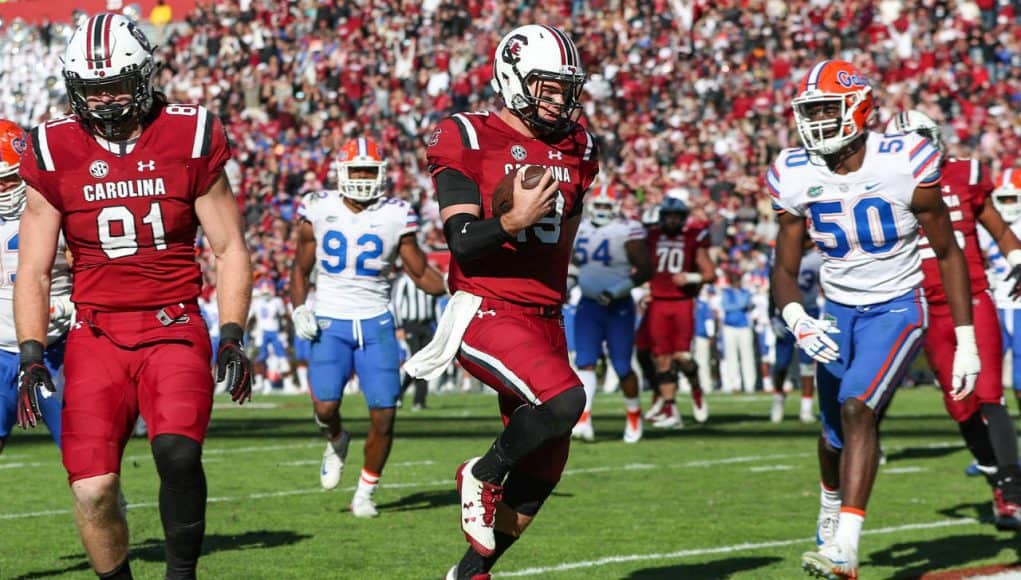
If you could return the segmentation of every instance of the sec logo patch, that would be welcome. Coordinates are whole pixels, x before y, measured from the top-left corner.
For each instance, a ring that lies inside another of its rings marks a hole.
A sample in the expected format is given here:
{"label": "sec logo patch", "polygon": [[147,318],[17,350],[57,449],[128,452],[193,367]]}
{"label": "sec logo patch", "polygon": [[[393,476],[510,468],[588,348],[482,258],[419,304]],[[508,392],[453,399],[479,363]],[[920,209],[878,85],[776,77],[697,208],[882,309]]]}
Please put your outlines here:
{"label": "sec logo patch", "polygon": [[89,167],[89,172],[92,177],[99,179],[106,177],[109,171],[109,166],[104,160],[94,160]]}

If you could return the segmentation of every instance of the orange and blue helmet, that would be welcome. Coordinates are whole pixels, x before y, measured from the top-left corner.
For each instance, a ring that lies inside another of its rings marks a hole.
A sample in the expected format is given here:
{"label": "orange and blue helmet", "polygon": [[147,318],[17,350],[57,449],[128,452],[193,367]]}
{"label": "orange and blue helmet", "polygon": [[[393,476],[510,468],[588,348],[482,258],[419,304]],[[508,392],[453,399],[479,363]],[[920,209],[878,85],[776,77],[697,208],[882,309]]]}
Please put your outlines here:
{"label": "orange and blue helmet", "polygon": [[[378,144],[370,138],[357,138],[346,143],[338,152],[334,165],[337,177],[338,189],[343,196],[359,202],[368,202],[383,196],[387,163]],[[370,178],[351,178],[349,172],[351,168],[375,170],[375,176]]]}
{"label": "orange and blue helmet", "polygon": [[814,65],[800,84],[798,94],[792,102],[796,125],[805,149],[811,153],[822,155],[830,155],[839,151],[863,134],[874,111],[874,100],[868,79],[852,64],[846,61],[824,60]]}
{"label": "orange and blue helmet", "polygon": [[1012,223],[1021,218],[1021,169],[1015,168],[1008,168],[997,178],[994,190],[992,194],[992,199],[994,206],[1008,223]]}
{"label": "orange and blue helmet", "polygon": [[[18,175],[22,155],[28,146],[25,134],[21,127],[12,121],[0,119],[0,181],[13,181]],[[26,183],[18,177],[16,185],[0,191],[0,216],[9,219],[14,219],[20,216],[25,206],[25,195]]]}

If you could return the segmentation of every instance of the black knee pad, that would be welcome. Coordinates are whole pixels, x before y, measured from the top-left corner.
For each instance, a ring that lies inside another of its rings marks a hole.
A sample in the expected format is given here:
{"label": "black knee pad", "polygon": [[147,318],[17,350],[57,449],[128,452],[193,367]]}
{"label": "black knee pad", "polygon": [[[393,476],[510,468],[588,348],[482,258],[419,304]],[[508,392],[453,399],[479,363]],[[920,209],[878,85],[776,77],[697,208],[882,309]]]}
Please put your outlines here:
{"label": "black knee pad", "polygon": [[163,481],[185,481],[202,477],[201,455],[202,451],[201,444],[194,440],[184,436],[172,434],[157,435],[152,442],[152,452],[158,472]]}
{"label": "black knee pad", "polygon": [[503,503],[512,510],[523,515],[531,517],[536,515],[546,499],[550,496],[556,484],[542,480],[519,470],[514,470],[508,476],[504,484]]}
{"label": "black knee pad", "polygon": [[657,371],[656,376],[656,380],[659,384],[676,383],[678,379],[676,370],[673,369],[665,371]]}
{"label": "black knee pad", "polygon": [[577,385],[557,395],[539,406],[550,420],[552,425],[557,432],[565,432],[570,430],[577,422],[584,410],[586,402],[586,396],[582,387]]}

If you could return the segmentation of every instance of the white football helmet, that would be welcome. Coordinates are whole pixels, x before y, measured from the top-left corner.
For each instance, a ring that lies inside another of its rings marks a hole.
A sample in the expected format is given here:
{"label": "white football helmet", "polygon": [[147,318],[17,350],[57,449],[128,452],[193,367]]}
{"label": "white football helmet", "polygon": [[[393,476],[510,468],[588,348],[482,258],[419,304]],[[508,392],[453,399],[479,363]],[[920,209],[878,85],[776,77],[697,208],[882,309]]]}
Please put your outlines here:
{"label": "white football helmet", "polygon": [[[364,138],[359,138],[347,142],[341,149],[334,164],[337,181],[337,188],[343,196],[359,202],[369,202],[378,198],[384,194],[384,186],[387,174],[387,162],[383,157],[381,149],[372,139]],[[348,170],[353,168],[375,169],[375,177],[352,179]]]}
{"label": "white football helmet", "polygon": [[590,219],[593,224],[597,226],[602,226],[608,223],[618,216],[620,212],[620,204],[616,199],[609,195],[609,193],[605,188],[600,190],[598,194],[590,198],[587,204]]}
{"label": "white football helmet", "polygon": [[1021,169],[1007,168],[997,180],[995,188],[992,194],[992,199],[994,206],[1008,224],[1012,224],[1021,218]]}
{"label": "white football helmet", "polygon": [[886,134],[906,133],[917,132],[935,145],[942,153],[945,149],[940,125],[923,113],[912,110],[899,113],[892,117],[885,128]]}
{"label": "white football helmet", "polygon": [[[542,133],[554,133],[565,132],[576,122],[581,112],[579,100],[586,78],[575,43],[564,32],[555,27],[544,25],[527,25],[516,28],[505,35],[496,48],[491,86],[503,99],[505,106],[533,128]],[[544,82],[557,83],[563,87],[561,103],[543,95]],[[556,120],[549,120],[542,117],[540,106],[559,111]]]}
{"label": "white football helmet", "polygon": [[[156,67],[153,57],[153,48],[144,34],[130,19],[120,14],[100,13],[86,20],[76,28],[65,51],[63,73],[71,108],[84,124],[107,139],[124,139],[124,130],[148,116],[153,104],[153,91],[151,83]],[[105,104],[89,108],[87,98],[107,93],[113,95],[130,94],[132,100],[126,105],[117,103]]]}

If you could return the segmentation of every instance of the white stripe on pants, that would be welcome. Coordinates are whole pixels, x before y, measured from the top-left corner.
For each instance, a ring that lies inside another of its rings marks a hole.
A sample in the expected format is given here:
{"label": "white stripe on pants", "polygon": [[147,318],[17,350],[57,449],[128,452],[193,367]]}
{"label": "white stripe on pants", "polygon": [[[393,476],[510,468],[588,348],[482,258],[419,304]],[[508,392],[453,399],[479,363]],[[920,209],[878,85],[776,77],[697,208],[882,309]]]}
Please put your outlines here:
{"label": "white stripe on pants", "polygon": [[723,330],[725,357],[729,380],[738,381],[739,377],[745,392],[754,392],[756,380],[755,355],[754,348],[754,334],[751,327],[735,327],[724,325]]}

